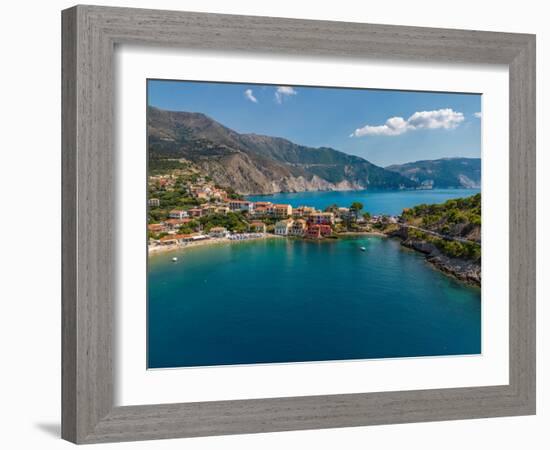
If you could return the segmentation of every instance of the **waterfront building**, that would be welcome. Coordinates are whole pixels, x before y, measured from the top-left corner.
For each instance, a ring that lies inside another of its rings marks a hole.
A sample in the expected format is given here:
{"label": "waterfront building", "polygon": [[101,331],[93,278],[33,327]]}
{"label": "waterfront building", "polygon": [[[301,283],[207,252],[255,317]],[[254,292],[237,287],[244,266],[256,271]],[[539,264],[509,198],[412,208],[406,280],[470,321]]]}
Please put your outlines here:
{"label": "waterfront building", "polygon": [[289,230],[289,234],[295,236],[304,236],[305,233],[307,228],[307,222],[303,219],[296,219],[298,220],[293,220],[293,222]]}
{"label": "waterfront building", "polygon": [[325,236],[332,234],[332,230],[329,224],[310,224],[307,229],[306,234],[307,237],[310,238],[319,239]]}
{"label": "waterfront building", "polygon": [[159,240],[161,245],[169,245],[178,244],[179,240],[178,239],[178,235],[172,234],[161,237]]}
{"label": "waterfront building", "polygon": [[217,238],[223,238],[228,236],[228,230],[224,227],[214,227],[210,229],[209,233],[208,233],[210,237]]}
{"label": "waterfront building", "polygon": [[293,223],[293,219],[285,219],[287,220],[282,220],[277,222],[275,225],[275,233],[276,235],[287,236],[291,227]]}

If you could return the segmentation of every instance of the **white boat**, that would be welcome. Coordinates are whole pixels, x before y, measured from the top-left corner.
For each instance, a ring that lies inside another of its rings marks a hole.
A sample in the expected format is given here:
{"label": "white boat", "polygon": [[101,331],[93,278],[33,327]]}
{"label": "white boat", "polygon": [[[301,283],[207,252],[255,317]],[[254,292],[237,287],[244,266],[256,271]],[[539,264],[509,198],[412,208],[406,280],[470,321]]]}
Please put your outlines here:
{"label": "white boat", "polygon": [[177,257],[173,257],[172,260],[172,262],[177,262],[178,260],[178,258]]}
{"label": "white boat", "polygon": [[366,247],[362,246],[360,248],[361,251],[366,251]]}

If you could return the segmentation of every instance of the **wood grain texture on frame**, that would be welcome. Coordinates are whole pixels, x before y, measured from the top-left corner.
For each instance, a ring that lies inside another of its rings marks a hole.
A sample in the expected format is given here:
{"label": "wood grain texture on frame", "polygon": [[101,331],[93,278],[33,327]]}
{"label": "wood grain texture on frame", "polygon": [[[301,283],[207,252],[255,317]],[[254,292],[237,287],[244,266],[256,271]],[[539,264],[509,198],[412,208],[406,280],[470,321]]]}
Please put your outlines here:
{"label": "wood grain texture on frame", "polygon": [[[88,443],[278,431],[533,414],[535,409],[535,39],[534,35],[320,21],[87,6],[77,6],[62,12],[62,176],[63,235],[62,254],[62,437],[75,443]],[[113,343],[115,264],[113,257],[115,190],[113,164],[115,160],[113,113],[113,55],[116,44],[141,44],[192,49],[338,58],[377,58],[419,61],[506,64],[510,70],[510,384],[499,386],[281,398],[115,407],[113,399]]]}

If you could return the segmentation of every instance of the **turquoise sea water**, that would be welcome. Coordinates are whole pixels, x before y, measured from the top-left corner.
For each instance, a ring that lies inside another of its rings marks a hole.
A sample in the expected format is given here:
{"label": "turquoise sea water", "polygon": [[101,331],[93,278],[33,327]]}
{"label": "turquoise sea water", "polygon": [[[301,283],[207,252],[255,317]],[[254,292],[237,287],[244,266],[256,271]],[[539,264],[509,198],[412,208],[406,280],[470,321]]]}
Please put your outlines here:
{"label": "turquoise sea water", "polygon": [[395,215],[400,214],[405,207],[410,207],[424,203],[441,203],[449,199],[469,196],[478,193],[480,189],[436,189],[432,190],[418,190],[386,191],[366,190],[360,191],[318,192],[283,193],[271,195],[250,196],[246,197],[253,201],[270,201],[276,203],[288,203],[295,207],[305,205],[323,209],[332,204],[348,207],[356,200],[364,204],[364,210],[374,214],[384,214]]}
{"label": "turquoise sea water", "polygon": [[[362,236],[321,242],[285,239],[275,239],[187,249],[174,253],[156,255],[149,258],[148,287],[148,366],[152,368],[400,357],[469,354],[479,354],[481,350],[481,313],[480,290],[460,283],[430,267],[421,254],[403,248],[396,240]],[[170,261],[173,255],[179,256],[177,264]]]}

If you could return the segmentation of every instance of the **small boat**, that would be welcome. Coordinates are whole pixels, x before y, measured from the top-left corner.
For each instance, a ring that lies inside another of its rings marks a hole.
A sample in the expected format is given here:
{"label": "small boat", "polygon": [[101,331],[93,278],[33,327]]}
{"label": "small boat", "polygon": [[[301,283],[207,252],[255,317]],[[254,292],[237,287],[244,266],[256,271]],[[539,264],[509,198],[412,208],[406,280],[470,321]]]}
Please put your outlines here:
{"label": "small boat", "polygon": [[360,250],[364,252],[365,250],[366,252],[366,247],[362,246],[361,245]]}
{"label": "small boat", "polygon": [[172,257],[172,262],[177,262],[178,260],[178,258],[176,257]]}

